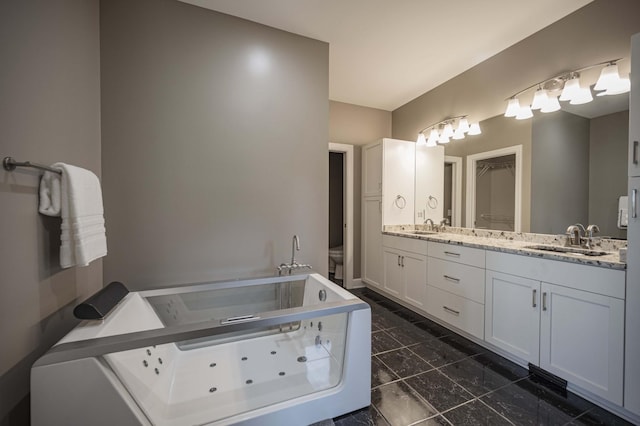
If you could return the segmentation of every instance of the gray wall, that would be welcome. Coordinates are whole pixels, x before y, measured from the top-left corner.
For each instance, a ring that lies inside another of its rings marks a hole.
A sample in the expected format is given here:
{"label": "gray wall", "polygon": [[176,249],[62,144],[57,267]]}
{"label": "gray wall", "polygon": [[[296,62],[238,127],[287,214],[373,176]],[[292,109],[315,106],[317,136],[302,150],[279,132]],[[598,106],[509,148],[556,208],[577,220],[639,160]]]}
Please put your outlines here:
{"label": "gray wall", "polygon": [[616,227],[618,212],[618,197],[627,193],[627,175],[625,166],[627,162],[629,111],[623,111],[590,120],[590,155],[589,178],[589,223],[594,223],[598,225],[602,236],[611,236],[621,238],[626,238],[626,230],[620,230]]}
{"label": "gray wall", "polygon": [[105,209],[109,219],[110,256],[105,261],[104,281],[120,280],[136,289],[199,281],[274,273],[275,266],[290,259],[292,235],[300,235],[302,248],[297,260],[312,264],[317,272],[327,274],[328,174],[328,44],[171,0],[111,0],[100,3],[101,40],[102,126]]}
{"label": "gray wall", "polygon": [[587,224],[589,208],[589,120],[563,111],[550,114],[537,115],[533,118],[532,135],[531,215],[531,232],[550,234],[563,234],[569,225],[577,223]]}
{"label": "gray wall", "polygon": [[[505,99],[530,85],[563,72],[614,58],[630,57],[630,36],[640,31],[640,2],[636,0],[597,0],[503,51],[399,108],[393,111],[393,138],[415,140],[418,130],[451,116],[468,114],[471,121],[480,121],[503,113],[506,106]],[[620,64],[628,68],[629,62]]]}
{"label": "gray wall", "polygon": [[361,165],[362,151],[361,146],[375,141],[379,139],[391,137],[392,129],[392,113],[388,111],[344,103],[334,101],[330,101],[329,118],[329,142],[354,145],[354,235],[353,272],[353,278],[359,278],[361,274],[361,177]]}
{"label": "gray wall", "polygon": [[[0,158],[6,156],[48,164],[60,161],[89,169],[100,175],[101,169],[100,138],[99,13],[97,0],[32,0],[0,2],[0,129]],[[35,360],[77,323],[70,312],[73,306],[102,287],[102,260],[93,261],[88,267],[60,270],[59,265],[60,219],[41,216],[37,213],[39,172],[27,169],[7,172],[0,168],[0,272],[0,343],[0,424],[4,426],[29,424],[29,404],[28,399],[30,367]],[[110,228],[107,216],[107,233]]]}

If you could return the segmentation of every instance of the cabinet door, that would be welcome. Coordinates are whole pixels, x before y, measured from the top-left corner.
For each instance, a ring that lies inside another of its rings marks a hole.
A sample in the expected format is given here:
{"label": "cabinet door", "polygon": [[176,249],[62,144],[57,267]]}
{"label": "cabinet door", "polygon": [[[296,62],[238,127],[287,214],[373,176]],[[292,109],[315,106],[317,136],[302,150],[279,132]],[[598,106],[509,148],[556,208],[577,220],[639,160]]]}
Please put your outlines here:
{"label": "cabinet door", "polygon": [[537,365],[539,360],[539,326],[540,304],[540,282],[534,280],[487,270],[486,275],[485,324],[485,340],[490,343],[522,359]]}
{"label": "cabinet door", "polygon": [[377,143],[369,145],[363,147],[362,161],[363,167],[363,182],[362,184],[363,188],[362,192],[364,197],[375,196],[380,196],[382,193],[382,142],[377,142]]}
{"label": "cabinet door", "polygon": [[404,292],[402,290],[403,282],[401,260],[402,257],[398,251],[387,248],[383,248],[384,266],[384,289],[391,294],[400,298]]}
{"label": "cabinet door", "polygon": [[624,305],[623,300],[546,283],[542,283],[540,342],[540,367],[618,405],[622,405],[623,383],[624,319]]}
{"label": "cabinet door", "polygon": [[[640,258],[640,205],[636,205],[636,217],[633,217],[633,209],[629,209],[629,219],[627,232],[628,244],[626,279],[626,313],[625,331],[626,335],[625,354],[625,376],[624,407],[640,416],[640,337],[640,291],[640,263],[636,260]],[[635,188],[636,191],[636,203],[640,204],[640,177],[629,179],[629,196]],[[633,40],[637,40],[640,45],[640,35]]]}
{"label": "cabinet door", "polygon": [[408,252],[403,252],[401,262],[403,271],[404,291],[404,298],[409,304],[425,309],[427,277],[427,260],[426,256]]}
{"label": "cabinet door", "polygon": [[385,225],[414,224],[415,170],[415,143],[411,142],[392,139],[383,139],[383,162],[383,219]]}
{"label": "cabinet door", "polygon": [[[415,223],[422,223],[429,218],[438,223],[445,217],[444,206],[444,146],[431,147],[421,146],[416,146],[415,175],[415,208],[416,212]],[[424,212],[424,215],[417,214]]]}
{"label": "cabinet door", "polygon": [[382,235],[381,198],[363,199],[362,248],[362,269],[361,273],[363,281],[367,283],[378,287],[382,287],[383,279]]}
{"label": "cabinet door", "polygon": [[630,77],[632,80],[631,84],[633,88],[629,94],[629,163],[628,172],[629,170],[629,176],[636,177],[640,176],[640,120],[637,119],[640,115],[640,87],[640,34],[637,34],[632,37],[631,50],[631,70]]}

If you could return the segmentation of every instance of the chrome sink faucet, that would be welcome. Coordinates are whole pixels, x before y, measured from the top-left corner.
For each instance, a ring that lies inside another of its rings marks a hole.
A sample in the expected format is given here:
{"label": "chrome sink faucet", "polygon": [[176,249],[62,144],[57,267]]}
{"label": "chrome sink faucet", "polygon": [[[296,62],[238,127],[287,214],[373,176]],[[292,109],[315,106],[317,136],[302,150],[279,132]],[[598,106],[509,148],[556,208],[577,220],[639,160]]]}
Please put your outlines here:
{"label": "chrome sink faucet", "polygon": [[586,236],[586,232],[584,226],[578,222],[577,224],[571,225],[567,228],[566,234],[567,234],[570,245],[581,246],[582,244],[582,236]]}
{"label": "chrome sink faucet", "polygon": [[433,230],[434,226],[435,226],[434,222],[431,218],[427,218],[424,222],[425,225],[429,225],[429,230]]}
{"label": "chrome sink faucet", "polygon": [[592,249],[593,240],[594,236],[595,233],[599,233],[600,231],[598,226],[594,224],[592,224],[587,226],[587,241],[586,246],[588,249]]}

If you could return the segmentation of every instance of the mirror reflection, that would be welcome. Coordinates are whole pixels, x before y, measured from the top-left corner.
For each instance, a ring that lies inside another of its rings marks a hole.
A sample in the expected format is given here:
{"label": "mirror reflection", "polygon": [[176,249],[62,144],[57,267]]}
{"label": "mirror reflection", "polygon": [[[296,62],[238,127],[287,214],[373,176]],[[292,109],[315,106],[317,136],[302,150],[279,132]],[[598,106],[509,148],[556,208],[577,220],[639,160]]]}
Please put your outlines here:
{"label": "mirror reflection", "polygon": [[[581,105],[562,105],[562,110],[546,114],[536,113],[532,119],[517,120],[500,115],[480,122],[483,134],[445,145],[446,165],[455,159],[461,159],[462,202],[460,206],[460,226],[490,229],[551,234],[564,234],[568,226],[575,223],[597,224],[601,231],[600,236],[626,239],[626,230],[619,226],[619,198],[627,193],[628,93],[614,96],[595,97],[593,102]],[[482,153],[498,152],[510,146],[521,150],[521,184],[517,186],[517,166],[505,166],[514,158],[501,155],[487,155],[483,157]],[[455,192],[455,173],[445,167],[445,198],[450,200]],[[455,226],[455,209],[447,206],[442,210],[442,217],[451,217]],[[475,176],[470,176],[469,170],[475,170]]]}

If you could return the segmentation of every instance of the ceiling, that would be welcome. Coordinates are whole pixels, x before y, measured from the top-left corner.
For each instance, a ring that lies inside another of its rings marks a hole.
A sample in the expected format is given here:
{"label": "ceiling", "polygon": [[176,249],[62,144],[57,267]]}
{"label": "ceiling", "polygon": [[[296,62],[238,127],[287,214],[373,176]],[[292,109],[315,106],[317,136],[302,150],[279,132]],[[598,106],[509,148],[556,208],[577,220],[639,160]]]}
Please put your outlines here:
{"label": "ceiling", "polygon": [[592,0],[546,0],[524,1],[502,0],[302,0],[179,0],[185,2],[330,43],[329,78],[329,98],[333,100],[391,111],[397,108],[587,4]]}

